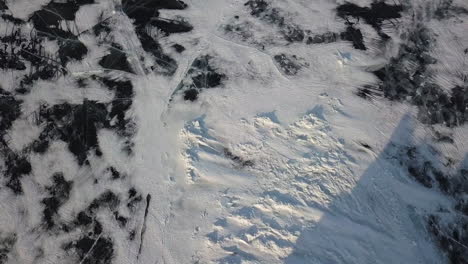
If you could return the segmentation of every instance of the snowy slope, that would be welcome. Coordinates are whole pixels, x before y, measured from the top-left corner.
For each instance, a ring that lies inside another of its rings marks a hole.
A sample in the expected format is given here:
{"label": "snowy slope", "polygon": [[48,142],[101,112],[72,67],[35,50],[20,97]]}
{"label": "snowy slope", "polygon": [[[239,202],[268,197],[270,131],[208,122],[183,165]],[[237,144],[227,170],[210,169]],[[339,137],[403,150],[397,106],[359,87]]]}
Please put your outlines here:
{"label": "snowy slope", "polygon": [[300,0],[184,0],[0,0],[0,97],[0,208],[0,263],[151,263],[454,263],[468,263],[468,82],[467,76],[468,4],[461,0],[362,1]]}

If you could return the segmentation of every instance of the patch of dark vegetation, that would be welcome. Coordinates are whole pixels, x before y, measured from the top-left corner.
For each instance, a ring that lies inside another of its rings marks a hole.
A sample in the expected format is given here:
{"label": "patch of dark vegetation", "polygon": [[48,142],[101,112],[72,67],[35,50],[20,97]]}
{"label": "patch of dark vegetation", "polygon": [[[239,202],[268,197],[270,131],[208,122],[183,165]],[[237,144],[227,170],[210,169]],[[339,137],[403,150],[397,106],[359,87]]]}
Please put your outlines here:
{"label": "patch of dark vegetation", "polygon": [[77,12],[81,6],[94,3],[94,0],[88,0],[76,1],[71,0],[67,1],[52,1],[50,2],[40,10],[34,12],[30,19],[38,36],[41,38],[45,37],[50,40],[56,40],[59,47],[58,56],[63,66],[67,64],[71,60],[81,60],[88,51],[86,47],[78,38],[69,27],[63,28],[63,21],[74,21]]}
{"label": "patch of dark vegetation", "polygon": [[21,101],[17,99],[10,93],[4,90],[0,86],[0,139],[8,129],[10,129],[13,123],[21,114]]}
{"label": "patch of dark vegetation", "polygon": [[[415,166],[411,166],[407,169],[410,175],[411,176],[416,180],[426,187],[431,188],[432,188],[433,184],[433,176],[430,175],[434,175],[434,169],[431,164],[432,163],[426,162],[425,161],[424,166],[419,167]],[[435,171],[435,173],[440,173],[439,171]]]}
{"label": "patch of dark vegetation", "polygon": [[206,88],[213,88],[218,86],[222,84],[222,81],[227,77],[223,74],[218,72],[213,66],[211,62],[212,57],[208,55],[203,55],[205,56],[201,56],[194,60],[187,74],[192,79],[192,83],[195,87],[199,89]]}
{"label": "patch of dark vegetation", "polygon": [[104,18],[102,13],[101,13],[98,19],[98,23],[95,24],[92,29],[96,37],[101,36],[99,35],[104,34],[107,36],[109,33],[110,35],[111,29],[109,24],[109,20]]}
{"label": "patch of dark vegetation", "polygon": [[443,0],[438,2],[438,6],[434,12],[435,19],[436,18],[440,20],[449,18],[454,17],[457,15],[464,14],[468,14],[468,10],[466,8],[459,6],[454,6],[453,4],[453,0]]}
{"label": "patch of dark vegetation", "polygon": [[429,124],[437,124],[441,123],[449,127],[452,127],[461,125],[468,120],[467,110],[468,112],[468,85],[464,87],[460,87],[458,86],[451,89],[451,94],[447,94],[437,85],[433,84],[431,85],[422,85],[421,89],[419,89],[418,94],[413,97],[414,102],[420,109],[419,115],[422,122]]}
{"label": "patch of dark vegetation", "polygon": [[32,170],[32,166],[26,157],[21,156],[10,149],[4,139],[0,138],[0,152],[1,156],[4,160],[5,168],[2,168],[2,175],[6,178],[6,182],[5,186],[11,190],[17,195],[22,194],[23,192],[21,182],[21,178],[25,175],[29,174]]}
{"label": "patch of dark vegetation", "polygon": [[262,0],[248,0],[244,5],[249,7],[251,11],[250,12],[251,15],[265,22],[272,24],[276,26],[280,29],[280,32],[286,41],[291,42],[302,42],[306,37],[306,32],[300,26],[290,22],[288,22],[280,9],[270,6],[269,2]]}
{"label": "patch of dark vegetation", "polygon": [[122,3],[124,13],[130,18],[133,19],[133,22],[136,28],[136,32],[144,50],[154,56],[156,65],[151,68],[160,74],[169,75],[173,75],[177,68],[177,64],[174,59],[164,53],[161,46],[153,37],[148,34],[148,28],[155,27],[167,34],[186,32],[191,31],[193,27],[187,22],[183,20],[172,20],[159,18],[159,9],[177,9],[181,10],[187,8],[187,6],[183,1],[175,0],[160,1],[144,0],[123,0]]}
{"label": "patch of dark vegetation", "polygon": [[193,28],[192,24],[191,26],[187,21],[181,20],[177,20],[160,18],[156,18],[151,20],[150,24],[156,27],[168,35],[170,34],[177,33],[181,33],[190,32]]}
{"label": "patch of dark vegetation", "polygon": [[428,224],[429,230],[437,240],[438,246],[445,252],[448,259],[451,264],[468,264],[468,252],[467,248],[468,244],[468,225],[467,214],[463,215],[459,213],[455,213],[455,221],[447,224],[440,215],[433,214],[428,217]]}
{"label": "patch of dark vegetation", "polygon": [[196,89],[192,89],[194,88],[190,89],[189,89],[184,92],[184,100],[188,101],[192,101],[192,102],[197,100],[198,98],[199,91]]}
{"label": "patch of dark vegetation", "polygon": [[112,179],[115,180],[120,178],[121,176],[119,171],[113,167],[112,166],[107,169],[111,172]]}
{"label": "patch of dark vegetation", "polygon": [[[33,40],[30,42],[25,38],[22,35],[20,30],[14,30],[11,34],[4,36],[0,37],[0,43],[2,44],[0,47],[0,68],[5,69],[11,69],[21,71],[25,70],[26,66],[24,62],[25,58],[27,61],[31,56],[29,50],[32,47],[37,47],[39,43],[37,41]],[[29,46],[23,47],[28,44]]]}
{"label": "patch of dark vegetation", "polygon": [[374,98],[382,96],[382,92],[378,87],[374,87],[369,85],[366,85],[366,86],[358,88],[356,95],[364,99],[372,100]]}
{"label": "patch of dark vegetation", "polygon": [[66,73],[66,71],[62,70],[61,69],[58,65],[59,64],[46,64],[40,67],[39,67],[32,72],[28,74],[26,74],[22,80],[21,80],[19,88],[15,90],[17,93],[24,94],[28,93],[32,88],[32,85],[35,81],[40,80],[49,80],[55,77],[60,73]]}
{"label": "patch of dark vegetation", "polygon": [[129,232],[129,234],[128,238],[130,241],[134,241],[134,240],[136,236],[136,230],[133,230]]}
{"label": "patch of dark vegetation", "polygon": [[73,183],[72,181],[67,181],[64,177],[62,173],[57,173],[53,175],[53,184],[45,188],[49,192],[49,197],[43,199],[42,203],[45,207],[43,211],[45,221],[47,229],[50,229],[55,226],[55,216],[62,205],[69,199],[71,190]]}
{"label": "patch of dark vegetation", "polygon": [[86,264],[111,264],[114,256],[114,246],[113,242],[109,236],[102,235],[102,230],[99,230],[99,232],[89,232],[88,234],[84,235],[77,240],[64,245],[64,250],[69,251],[73,249],[81,263]]}
{"label": "patch of dark vegetation", "polygon": [[[269,5],[266,1],[262,0],[250,0],[243,5],[248,6],[249,6],[251,10],[251,15],[254,16],[260,16],[265,13],[269,9]],[[275,9],[270,12],[270,14],[275,14],[273,15],[267,15],[265,19],[269,19],[270,22],[279,23],[284,23],[284,18],[283,18],[278,14],[276,14],[280,12],[276,9]]]}
{"label": "patch of dark vegetation", "polygon": [[123,50],[121,46],[115,43],[113,43],[109,50],[110,53],[101,58],[100,62],[99,60],[99,65],[107,69],[117,70],[124,71],[130,73],[134,73],[128,61],[126,53]]}
{"label": "patch of dark vegetation", "polygon": [[81,260],[81,263],[86,264],[108,264],[112,263],[113,254],[114,252],[112,239],[100,236],[96,238],[92,238],[88,236],[84,236],[84,237],[78,240],[74,245],[78,255]]}
{"label": "patch of dark vegetation", "polygon": [[49,80],[61,74],[66,74],[66,70],[60,67],[58,63],[51,63],[45,62],[45,64],[41,66],[34,68],[30,73],[26,74],[20,82],[20,87],[15,90],[17,93],[24,94],[28,93],[32,89],[32,85],[35,81],[40,80]]}
{"label": "patch of dark vegetation", "polygon": [[293,24],[289,24],[289,25],[284,26],[281,31],[281,32],[286,40],[289,42],[303,42],[303,41],[305,38],[305,33],[303,29],[302,29],[297,25]]}
{"label": "patch of dark vegetation", "polygon": [[229,23],[223,26],[223,28],[226,34],[232,35],[236,37],[238,37],[243,41],[247,41],[252,39],[254,33],[251,29],[253,26],[251,22],[247,21],[237,21],[237,20],[233,23]]}
{"label": "patch of dark vegetation", "polygon": [[[121,203],[122,202],[120,197],[112,191],[108,190],[103,193],[93,200],[86,209],[78,213],[72,227],[71,225],[68,229],[72,229],[79,228],[82,232],[82,236],[76,240],[65,244],[63,248],[68,251],[73,250],[82,263],[97,264],[111,264],[114,257],[114,244],[111,238],[104,234],[103,227],[96,217],[99,210],[108,210],[113,215],[116,222],[121,228],[125,228],[128,224],[128,218],[121,215],[118,210]],[[129,192],[128,203],[133,202],[135,207],[141,200],[141,195],[132,187]],[[135,231],[132,228],[130,233]],[[140,199],[136,201],[138,196]]]}
{"label": "patch of dark vegetation", "polygon": [[463,170],[459,170],[455,173],[447,172],[451,165],[451,162],[444,162],[439,151],[429,145],[423,145],[419,146],[397,147],[398,150],[391,156],[398,160],[400,165],[407,169],[408,172],[411,177],[423,185],[428,188],[436,187],[446,195],[455,196],[462,194],[468,191],[466,179],[468,179],[463,173]]}
{"label": "patch of dark vegetation", "polygon": [[116,224],[123,228],[128,229],[130,234],[135,232],[135,227],[129,226],[129,218],[124,216],[119,212],[119,208],[122,202],[131,203],[132,207],[129,206],[130,211],[134,212],[137,205],[142,200],[141,195],[134,188],[130,188],[127,199],[122,200],[121,196],[110,190],[105,191],[97,197],[83,210],[78,213],[75,219],[71,224],[65,225],[63,229],[68,232],[79,228],[81,236],[75,240],[64,244],[63,249],[67,251],[76,254],[81,263],[100,264],[111,264],[114,257],[114,244],[110,236],[105,234],[102,224],[97,218],[97,213],[107,211],[113,216]]}
{"label": "patch of dark vegetation", "polygon": [[225,79],[227,78],[225,74],[221,73],[215,68],[211,62],[213,58],[209,55],[202,55],[195,59],[191,65],[186,75],[177,88],[176,91],[184,91],[184,100],[194,101],[197,99],[200,91],[207,88],[212,88],[220,86]]}
{"label": "patch of dark vegetation", "polygon": [[253,161],[249,160],[246,160],[241,157],[234,154],[227,148],[224,148],[223,150],[223,154],[228,158],[235,162],[238,165],[242,167],[252,166],[254,165]]}
{"label": "patch of dark vegetation", "polygon": [[8,10],[8,6],[6,5],[5,0],[0,0],[0,11]]}
{"label": "patch of dark vegetation", "polygon": [[20,180],[22,176],[29,174],[32,170],[31,164],[29,162],[26,158],[13,153],[11,153],[6,160],[7,168],[4,176],[8,178],[8,181],[6,185],[9,188],[16,194],[22,194],[23,192]]}
{"label": "patch of dark vegetation", "polygon": [[137,192],[135,188],[134,189],[133,187],[129,189],[128,194],[128,198],[127,207],[130,211],[134,211],[135,210],[137,205],[143,200],[142,195]]}
{"label": "patch of dark vegetation", "polygon": [[107,192],[102,193],[98,198],[94,199],[92,203],[89,206],[87,210],[93,214],[100,208],[105,207],[105,208],[109,208],[110,210],[114,210],[118,207],[120,203],[120,199],[114,192],[110,191],[105,191]]}
{"label": "patch of dark vegetation", "polygon": [[86,212],[82,211],[77,215],[75,222],[76,225],[79,226],[87,226],[91,224],[92,224],[93,220],[91,216],[89,216]]}
{"label": "patch of dark vegetation", "polygon": [[75,82],[79,88],[84,88],[88,86],[88,80],[85,78],[83,78],[79,77],[75,79]]}
{"label": "patch of dark vegetation", "polygon": [[[8,262],[10,252],[11,252],[17,240],[16,234],[0,234],[0,264],[3,264]],[[0,2],[0,6],[1,8],[1,4]]]}
{"label": "patch of dark vegetation", "polygon": [[125,150],[128,154],[132,153],[133,144],[130,139],[135,134],[136,126],[132,119],[126,116],[127,111],[131,108],[132,104],[132,99],[134,96],[134,92],[132,83],[128,80],[113,80],[109,78],[105,78],[95,77],[95,78],[103,83],[107,88],[115,92],[114,98],[111,103],[111,109],[109,115],[109,119],[113,121],[110,122],[111,127],[115,129],[120,136],[126,139],[125,146]]}
{"label": "patch of dark vegetation", "polygon": [[[22,186],[24,176],[31,174],[32,167],[26,154],[31,150],[44,153],[55,140],[64,141],[70,151],[76,158],[79,165],[90,164],[88,159],[90,155],[103,156],[96,137],[100,129],[112,129],[122,136],[131,136],[135,130],[135,125],[126,114],[131,107],[134,94],[133,87],[130,81],[113,80],[104,78],[100,79],[116,95],[110,103],[102,103],[86,100],[82,103],[62,103],[55,105],[42,105],[34,114],[34,119],[42,130],[39,136],[33,144],[19,152],[10,149],[8,133],[13,123],[22,113],[20,96],[15,93],[28,93],[37,80],[49,80],[66,72],[65,65],[75,60],[82,60],[88,52],[87,47],[79,41],[74,23],[76,13],[82,5],[94,3],[94,0],[52,0],[31,16],[29,21],[33,26],[32,32],[26,32],[23,21],[0,11],[0,20],[4,22],[8,30],[0,38],[0,68],[8,70],[15,70],[15,74],[20,74],[16,91],[10,93],[0,88],[0,172],[3,184],[18,196],[26,190],[26,185]],[[127,215],[129,210],[135,214],[142,197],[136,190],[131,198],[121,197],[120,193],[105,192],[81,210],[73,221],[61,219],[59,212],[70,199],[73,182],[67,181],[62,174],[54,174],[49,184],[45,186],[45,195],[39,198],[44,227],[49,235],[61,235],[72,232],[79,235],[61,248],[76,257],[76,262],[85,263],[112,263],[115,251],[112,234],[106,234],[98,219],[103,211],[109,211],[113,223],[130,232],[137,228]],[[0,263],[12,262],[8,258],[14,243],[7,247],[0,234]],[[104,20],[99,26],[90,29],[100,37],[112,30]],[[54,54],[47,54],[45,41],[52,41],[58,45],[58,52]],[[82,88],[86,87],[94,80],[79,78],[74,80]],[[111,168],[108,175],[116,180],[124,178],[115,168]],[[97,177],[88,180],[93,188],[99,188],[93,182]],[[121,203],[129,206],[122,211],[118,211]],[[5,1],[0,0],[0,7]]]}
{"label": "patch of dark vegetation", "polygon": [[0,88],[0,154],[4,161],[5,168],[2,168],[2,175],[7,179],[6,186],[12,190],[16,194],[22,194],[21,180],[20,182],[21,177],[30,173],[32,169],[31,165],[27,159],[19,155],[10,149],[4,138],[5,134],[11,127],[13,123],[21,114],[21,101],[16,99],[12,94]]}
{"label": "patch of dark vegetation", "polygon": [[383,22],[387,20],[391,20],[401,18],[401,13],[403,10],[403,6],[395,4],[396,5],[391,5],[387,4],[383,1],[375,1],[368,7],[361,7],[355,4],[347,2],[337,7],[336,11],[338,16],[347,21],[348,27],[346,31],[350,31],[349,26],[355,23],[350,22],[351,17],[352,18],[356,19],[359,23],[359,19],[363,19],[366,23],[370,25],[376,30],[379,35],[385,39],[389,38],[389,36],[382,32],[382,28]]}
{"label": "patch of dark vegetation", "polygon": [[178,66],[175,60],[169,56],[165,54],[160,44],[149,35],[147,33],[140,30],[138,34],[143,49],[154,56],[156,64],[153,68],[153,70],[161,74],[172,76],[176,71]]}
{"label": "patch of dark vegetation", "polygon": [[269,2],[262,0],[248,0],[244,5],[249,7],[251,11],[250,10],[250,15],[251,15],[260,19],[263,21],[282,27],[286,24],[285,18],[282,12],[279,8],[271,7]]}
{"label": "patch of dark vegetation", "polygon": [[41,153],[47,150],[49,143],[53,140],[62,140],[68,144],[68,149],[76,156],[79,165],[83,165],[87,159],[89,151],[93,150],[100,153],[97,136],[97,131],[102,128],[110,128],[109,118],[108,120],[109,113],[105,104],[86,100],[81,104],[71,104],[65,103],[52,106],[42,105],[39,111],[39,123],[45,122],[45,127],[42,131],[39,137],[33,144],[33,150]]}
{"label": "patch of dark vegetation", "polygon": [[125,217],[118,214],[118,212],[114,212],[114,217],[115,219],[121,227],[125,227],[128,221],[128,218]]}
{"label": "patch of dark vegetation", "polygon": [[75,36],[68,29],[64,30],[61,26],[61,20],[71,21],[75,21],[76,13],[81,6],[94,3],[94,0],[80,0],[76,1],[72,0],[67,1],[51,1],[45,6],[40,10],[34,12],[30,19],[32,22],[35,28],[39,33],[44,35],[49,38],[54,39],[58,37],[65,39],[73,38]]}
{"label": "patch of dark vegetation", "polygon": [[12,56],[3,50],[0,50],[0,67],[3,69],[10,69],[19,70],[21,71],[26,69],[25,63],[17,59],[17,57],[13,56]]}
{"label": "patch of dark vegetation", "polygon": [[14,38],[10,41],[15,41],[17,46],[20,51],[19,53],[21,57],[30,62],[34,68],[40,69],[43,64],[47,65],[56,62],[55,58],[45,53],[45,49],[41,43],[41,38],[34,36],[30,39],[25,38],[21,36],[21,31],[18,31],[18,34],[15,36],[11,36]]}
{"label": "patch of dark vegetation", "polygon": [[114,215],[119,215],[118,211],[118,207],[121,203],[120,199],[117,194],[109,190],[103,193],[92,201],[87,208],[83,211],[79,212],[74,222],[76,226],[84,227],[88,227],[88,229],[93,230],[94,233],[98,235],[102,232],[102,227],[100,223],[96,219],[96,213],[101,209],[105,209],[110,211]]}
{"label": "patch of dark vegetation", "polygon": [[[381,30],[382,23],[386,20],[395,19],[401,17],[400,13],[403,8],[399,5],[394,6],[379,2],[374,2],[370,8],[366,7],[363,8],[353,4],[345,3],[337,8],[338,16],[346,20],[346,30],[340,34],[332,32],[327,32],[320,34],[314,34],[309,30],[303,30],[300,26],[288,21],[285,17],[284,12],[278,8],[272,7],[268,1],[262,0],[248,0],[245,4],[250,10],[251,15],[267,23],[277,26],[280,33],[286,41],[290,43],[297,42],[305,42],[307,44],[323,44],[335,42],[340,39],[352,42],[354,48],[362,50],[366,50],[364,43],[363,35],[360,29],[355,26],[361,17],[376,29],[382,37],[389,38]],[[225,30],[239,34],[245,39],[249,38],[249,34],[245,32],[240,25],[226,25]],[[352,17],[357,18],[356,22],[349,21]],[[389,6],[389,10],[386,11],[387,6]]]}
{"label": "patch of dark vegetation", "polygon": [[339,36],[337,33],[331,32],[327,32],[322,34],[317,34],[313,36],[309,36],[306,41],[306,44],[324,44],[336,42],[338,40]]}
{"label": "patch of dark vegetation", "polygon": [[367,50],[366,45],[365,47],[363,36],[361,30],[353,26],[353,24],[348,24],[345,31],[339,34],[342,40],[350,41],[355,49],[363,50]]}
{"label": "patch of dark vegetation", "polygon": [[8,22],[12,23],[12,24],[17,26],[20,25],[24,24],[26,22],[9,14],[3,14],[2,13],[1,18]]}
{"label": "patch of dark vegetation", "polygon": [[442,208],[438,211],[428,215],[427,222],[428,229],[432,234],[441,250],[445,253],[450,263],[453,264],[468,263],[468,251],[466,250],[468,243],[468,201],[466,198],[468,194],[468,171],[463,163],[458,169],[453,167],[453,160],[442,157],[440,153],[430,146],[426,145],[421,146],[397,147],[398,151],[392,154],[402,166],[407,168],[410,176],[427,188],[436,188],[456,202],[453,208]]}
{"label": "patch of dark vegetation", "polygon": [[121,134],[127,136],[131,136],[132,132],[129,128],[130,119],[126,118],[125,114],[131,107],[132,103],[132,99],[134,96],[133,86],[130,81],[117,81],[108,79],[104,79],[103,81],[107,87],[115,91],[115,96],[111,106],[110,117],[111,119],[115,118],[117,119],[114,125]]}
{"label": "patch of dark vegetation", "polygon": [[164,2],[162,1],[155,1],[145,0],[141,1],[137,0],[122,0],[122,9],[125,14],[130,18],[134,20],[134,24],[138,26],[145,25],[153,18],[157,18],[159,16],[159,12],[156,6],[156,2]]}
{"label": "patch of dark vegetation", "polygon": [[437,181],[437,179],[441,177],[442,173],[440,169],[435,167],[430,158],[424,155],[426,153],[432,153],[436,151],[434,149],[429,147],[429,150],[422,148],[415,147],[411,146],[412,147],[402,147],[394,154],[394,158],[396,158],[399,162],[402,167],[407,169],[407,171],[412,178],[424,186],[428,188],[432,188]]}
{"label": "patch of dark vegetation", "polygon": [[9,10],[8,6],[6,4],[5,0],[0,0],[0,16],[5,22],[13,24],[14,26],[18,26],[21,25],[25,23],[26,22],[22,20],[13,16],[10,12],[5,12]]}
{"label": "patch of dark vegetation", "polygon": [[185,47],[181,45],[176,43],[177,44],[172,45],[172,49],[173,47],[175,51],[179,53],[181,53],[185,51]]}
{"label": "patch of dark vegetation", "polygon": [[10,69],[20,71],[26,70],[26,62],[30,63],[29,71],[24,75],[16,91],[23,94],[28,92],[32,83],[38,79],[48,80],[56,76],[60,73],[63,74],[66,72],[54,55],[47,54],[41,42],[41,38],[32,33],[27,36],[19,29],[15,25],[10,33],[4,36],[0,37],[0,68],[5,69]]}
{"label": "patch of dark vegetation", "polygon": [[43,10],[36,11],[30,19],[32,23],[37,31],[39,36],[49,38],[47,39],[56,40],[57,38],[66,39],[70,39],[74,37],[73,33],[72,33],[67,29],[62,29],[60,25],[62,18],[49,11],[42,9]]}
{"label": "patch of dark vegetation", "polygon": [[188,7],[183,1],[177,0],[162,0],[164,1],[156,0],[122,0],[122,4],[123,10],[129,18],[134,19],[134,23],[137,25],[147,24],[150,20],[159,16],[158,9],[171,9],[182,10]]}
{"label": "patch of dark vegetation", "polygon": [[59,57],[62,63],[62,65],[66,65],[70,60],[77,60],[79,61],[83,59],[84,55],[86,55],[88,51],[87,47],[81,42],[76,40],[68,41],[70,40],[65,40],[60,46],[58,51]]}
{"label": "patch of dark vegetation", "polygon": [[136,197],[137,193],[136,189],[133,187],[129,189],[128,194],[129,199],[131,199],[135,197]]}
{"label": "patch of dark vegetation", "polygon": [[[392,58],[387,66],[376,72],[379,79],[382,80],[381,88],[385,94],[383,95],[391,100],[401,100],[405,98],[415,96],[418,89],[420,89],[421,83],[423,76],[421,76],[426,70],[427,65],[434,61],[429,57],[426,57],[428,50],[429,36],[421,30],[420,33],[412,33],[416,38],[416,43],[410,43],[410,45],[405,45],[401,47],[400,55],[396,58]],[[408,62],[412,62],[416,63],[417,69],[410,69],[403,65]]]}
{"label": "patch of dark vegetation", "polygon": [[405,100],[419,107],[419,118],[423,123],[430,124],[444,124],[445,126],[452,127],[464,124],[468,118],[468,85],[453,87],[449,93],[445,92],[439,85],[428,80],[431,74],[427,69],[428,65],[432,64],[436,61],[430,54],[432,39],[430,31],[422,25],[417,25],[413,30],[404,35],[406,37],[405,42],[400,48],[398,55],[394,58],[383,68],[373,72],[380,81],[379,88],[387,99],[401,101]]}
{"label": "patch of dark vegetation", "polygon": [[435,139],[437,142],[450,143],[454,143],[454,141],[451,135],[446,133],[442,133],[438,131],[435,131]]}
{"label": "patch of dark vegetation", "polygon": [[[466,216],[468,216],[468,199],[460,199],[457,203],[455,207],[456,210],[460,213]],[[460,171],[460,173],[463,178],[462,177],[465,186],[464,187],[463,189],[468,189],[468,169],[464,169]]]}
{"label": "patch of dark vegetation", "polygon": [[88,211],[81,211],[77,216],[77,217],[74,224],[81,229],[87,231],[88,236],[98,236],[102,234],[103,228],[101,223],[97,220],[95,215]]}
{"label": "patch of dark vegetation", "polygon": [[275,62],[278,66],[281,71],[282,72],[287,75],[292,76],[298,74],[301,69],[308,66],[308,63],[303,60],[305,59],[300,58],[295,55],[283,54],[284,53],[276,55],[273,58]]}

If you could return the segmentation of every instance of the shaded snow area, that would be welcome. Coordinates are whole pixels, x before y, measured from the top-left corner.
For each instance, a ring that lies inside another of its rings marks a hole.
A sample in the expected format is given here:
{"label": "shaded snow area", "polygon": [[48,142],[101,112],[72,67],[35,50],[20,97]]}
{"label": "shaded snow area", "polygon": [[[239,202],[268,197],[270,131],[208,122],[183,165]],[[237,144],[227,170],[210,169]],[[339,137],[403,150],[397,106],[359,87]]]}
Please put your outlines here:
{"label": "shaded snow area", "polygon": [[207,263],[246,264],[260,263],[313,264],[468,263],[468,1],[462,0],[33,0],[0,0],[0,264],[164,264]]}

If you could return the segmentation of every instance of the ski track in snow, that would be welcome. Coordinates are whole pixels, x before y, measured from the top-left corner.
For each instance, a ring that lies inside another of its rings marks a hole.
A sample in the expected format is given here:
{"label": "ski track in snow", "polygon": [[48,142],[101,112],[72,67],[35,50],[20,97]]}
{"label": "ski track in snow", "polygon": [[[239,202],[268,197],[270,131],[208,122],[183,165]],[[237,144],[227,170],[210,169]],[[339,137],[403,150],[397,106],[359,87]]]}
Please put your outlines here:
{"label": "ski track in snow", "polygon": [[468,158],[467,131],[468,112],[467,43],[468,5],[461,0],[399,1],[260,0],[192,1],[111,0],[51,1],[0,0],[0,62],[0,202],[0,263],[68,263],[99,264],[122,263],[289,263],[467,263],[468,229]]}

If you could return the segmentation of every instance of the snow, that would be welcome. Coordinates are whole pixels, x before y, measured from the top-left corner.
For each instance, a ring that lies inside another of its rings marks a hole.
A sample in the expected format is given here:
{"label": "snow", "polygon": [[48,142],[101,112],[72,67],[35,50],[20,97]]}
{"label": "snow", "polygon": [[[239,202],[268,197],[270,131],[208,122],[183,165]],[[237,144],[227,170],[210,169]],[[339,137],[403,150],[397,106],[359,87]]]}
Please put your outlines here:
{"label": "snow", "polygon": [[[410,146],[433,146],[434,152],[423,153],[430,159],[440,154],[441,163],[450,159],[449,173],[463,167],[468,152],[466,123],[449,128],[441,124],[426,124],[419,119],[421,109],[407,101],[390,101],[381,96],[367,100],[356,95],[357,89],[366,85],[377,86],[379,81],[372,72],[387,64],[390,58],[396,56],[412,15],[405,13],[397,26],[385,25],[382,30],[392,38],[389,43],[382,43],[376,31],[368,24],[361,27],[368,50],[355,49],[348,40],[313,45],[285,40],[281,27],[251,15],[246,1],[230,0],[183,1],[189,6],[183,10],[159,9],[161,18],[181,16],[194,27],[190,32],[158,37],[162,50],[177,62],[178,68],[172,76],[151,72],[157,60],[144,50],[132,20],[125,14],[118,1],[100,0],[93,4],[81,6],[74,21],[81,42],[89,49],[85,57],[65,64],[68,74],[47,80],[36,80],[27,94],[15,94],[22,102],[20,115],[2,136],[8,148],[19,155],[26,155],[33,171],[21,178],[22,195],[13,195],[2,176],[0,191],[0,255],[4,247],[3,236],[15,233],[15,243],[0,263],[274,263],[449,263],[427,225],[427,216],[445,209],[451,212],[456,199],[437,188],[426,188],[409,175],[401,149]],[[115,100],[131,100],[132,104],[123,116],[137,125],[135,135],[125,136],[111,125],[97,128],[98,150],[86,150],[89,164],[79,165],[66,138],[54,138],[44,153],[33,152],[30,147],[47,127],[36,118],[42,105],[81,104],[87,100],[104,103],[108,112]],[[437,63],[427,67],[434,75],[427,78],[448,90],[457,85],[466,85],[466,55],[461,57],[468,34],[463,29],[468,17],[462,14],[447,21],[431,20],[426,23],[437,36],[431,55],[437,58]],[[290,23],[316,34],[345,31],[345,24],[336,18],[336,1],[267,1]],[[210,65],[226,77],[218,87],[201,89],[195,102],[185,101],[177,89],[195,59],[206,55],[211,56]],[[43,224],[44,204],[43,199],[51,195],[52,174],[62,171],[65,179],[74,182],[69,197],[54,215],[57,225],[48,231]],[[120,44],[134,73],[101,68],[98,61],[107,54],[112,42]],[[25,20],[49,1],[5,1],[14,16]],[[117,80],[130,80],[135,94],[133,98],[116,98],[117,91],[108,88],[95,76]],[[0,87],[9,92],[17,89],[22,75],[12,70],[1,70]],[[290,75],[274,57],[279,54],[295,55],[298,61],[297,72]],[[111,33],[105,37],[86,31],[95,25],[101,12],[108,18]],[[99,261],[91,253],[109,237],[112,242],[112,258]],[[64,248],[90,233],[95,243],[83,257],[77,247]],[[118,205],[106,204],[93,209],[91,204],[109,189],[120,199]],[[86,212],[102,225],[102,231],[96,233],[94,224],[76,224],[79,212]],[[47,54],[56,54],[59,49],[58,40],[44,40]],[[453,143],[434,142],[436,130],[450,134]],[[248,25],[242,35],[226,32],[226,25]],[[130,188],[134,188],[141,199],[131,208]],[[187,49],[179,54],[169,47],[176,42]],[[0,156],[0,171],[6,171],[6,157]],[[119,180],[112,179],[111,166],[121,174]],[[118,214],[129,221],[123,227],[116,219]],[[78,87],[78,78],[86,80],[86,87]],[[352,1],[367,7],[373,1]],[[130,155],[125,150],[129,140],[132,147]],[[134,240],[128,237],[134,231]]]}

